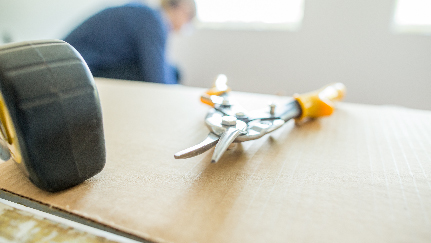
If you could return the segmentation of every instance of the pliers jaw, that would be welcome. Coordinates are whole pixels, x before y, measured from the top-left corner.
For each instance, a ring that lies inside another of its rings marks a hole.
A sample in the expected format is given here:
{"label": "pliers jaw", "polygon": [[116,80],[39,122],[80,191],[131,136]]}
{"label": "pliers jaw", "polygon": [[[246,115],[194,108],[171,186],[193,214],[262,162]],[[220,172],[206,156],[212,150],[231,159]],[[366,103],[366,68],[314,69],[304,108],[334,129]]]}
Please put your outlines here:
{"label": "pliers jaw", "polygon": [[271,118],[269,113],[264,115],[263,119],[256,118],[252,119],[246,115],[247,113],[241,108],[239,108],[231,103],[229,105],[225,103],[226,104],[216,104],[214,108],[210,109],[205,119],[206,126],[211,131],[205,140],[197,145],[179,152],[173,156],[178,159],[193,157],[210,149],[211,147],[216,146],[211,162],[214,163],[218,161],[232,142],[243,142],[260,138],[266,134],[279,128],[284,125],[285,121],[276,117]]}
{"label": "pliers jaw", "polygon": [[[202,153],[210,149],[211,147],[216,146],[211,162],[214,163],[218,161],[232,142],[242,142],[257,139],[279,128],[286,122],[275,115],[273,107],[267,112],[248,112],[237,103],[229,98],[229,94],[230,88],[226,85],[227,79],[225,75],[219,75],[216,80],[213,88],[205,92],[201,97],[201,102],[214,107],[206,114],[205,123],[210,131],[209,135],[201,143],[179,152],[174,155],[175,159],[189,158]],[[253,117],[249,115],[254,114]]]}

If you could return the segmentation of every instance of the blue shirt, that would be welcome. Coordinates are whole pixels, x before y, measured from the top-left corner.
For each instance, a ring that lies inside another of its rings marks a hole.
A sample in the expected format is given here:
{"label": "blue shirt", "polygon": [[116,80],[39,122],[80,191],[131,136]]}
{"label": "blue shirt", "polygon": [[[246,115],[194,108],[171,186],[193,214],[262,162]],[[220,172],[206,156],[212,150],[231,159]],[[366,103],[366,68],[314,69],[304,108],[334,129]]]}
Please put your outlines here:
{"label": "blue shirt", "polygon": [[145,81],[159,83],[173,84],[178,83],[178,71],[166,62],[166,44],[168,32],[168,27],[160,12],[149,7],[138,3],[134,3],[118,7],[108,8],[93,16],[87,20],[70,33],[64,40],[73,46],[82,56],[86,62],[94,76],[99,77]]}

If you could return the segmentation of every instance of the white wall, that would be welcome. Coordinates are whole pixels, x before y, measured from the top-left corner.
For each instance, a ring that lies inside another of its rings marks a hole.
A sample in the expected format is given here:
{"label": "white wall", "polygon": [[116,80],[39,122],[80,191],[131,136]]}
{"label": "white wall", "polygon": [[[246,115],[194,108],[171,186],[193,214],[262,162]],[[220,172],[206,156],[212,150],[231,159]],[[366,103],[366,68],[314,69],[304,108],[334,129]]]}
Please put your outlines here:
{"label": "white wall", "polygon": [[[80,23],[93,14],[107,7],[119,5],[129,2],[129,0],[38,0],[0,0],[0,35],[10,34],[13,41],[19,41],[35,39],[58,38],[63,38],[75,27]],[[147,2],[153,5],[159,0],[133,0]],[[0,43],[2,43],[2,38],[0,38]]]}
{"label": "white wall", "polygon": [[[275,93],[282,92],[287,95],[312,90],[331,82],[344,82],[348,88],[347,101],[374,104],[393,104],[431,110],[431,36],[401,35],[392,33],[390,29],[395,0],[389,0],[305,0],[305,9],[304,20],[301,30],[294,32],[268,31],[196,30],[191,36],[174,36],[170,43],[170,56],[183,70],[186,85],[204,87],[210,86],[215,76],[220,73],[228,75],[231,87],[235,90],[264,93]],[[123,3],[127,0],[77,0],[73,1],[59,0],[0,0],[0,33],[9,32],[16,41],[32,39],[51,38],[62,38],[77,24],[90,15],[107,6]],[[148,0],[154,2],[158,0]]]}
{"label": "white wall", "polygon": [[297,32],[258,31],[242,31],[198,30],[191,36],[175,39],[172,44],[173,58],[179,62],[185,73],[187,85],[208,87],[217,73],[224,73],[230,78],[230,86],[236,90],[266,93],[276,93],[281,91],[287,95],[312,90],[331,82],[344,82],[348,89],[347,101],[374,104],[393,104],[422,109],[431,109],[431,36],[405,35],[394,34],[390,30],[395,0],[363,0],[359,1],[349,0],[305,0],[304,22],[301,30]]}

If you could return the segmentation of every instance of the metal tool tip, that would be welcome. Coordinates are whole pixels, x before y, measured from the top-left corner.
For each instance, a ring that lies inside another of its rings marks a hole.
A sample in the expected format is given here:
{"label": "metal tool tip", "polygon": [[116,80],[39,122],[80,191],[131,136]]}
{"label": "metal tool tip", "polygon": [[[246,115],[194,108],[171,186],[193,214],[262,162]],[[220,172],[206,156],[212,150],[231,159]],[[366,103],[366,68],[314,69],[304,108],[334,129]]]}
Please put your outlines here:
{"label": "metal tool tip", "polygon": [[213,160],[212,158],[211,163],[216,163],[217,162],[214,158]]}

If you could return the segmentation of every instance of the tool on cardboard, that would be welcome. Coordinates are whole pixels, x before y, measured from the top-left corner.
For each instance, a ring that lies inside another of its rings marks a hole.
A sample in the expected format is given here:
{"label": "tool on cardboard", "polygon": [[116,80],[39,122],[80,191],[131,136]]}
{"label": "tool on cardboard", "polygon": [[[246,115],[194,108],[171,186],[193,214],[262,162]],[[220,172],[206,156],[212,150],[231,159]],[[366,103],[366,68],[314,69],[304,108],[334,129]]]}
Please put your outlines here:
{"label": "tool on cardboard", "polygon": [[214,163],[220,160],[220,159],[229,146],[234,142],[242,142],[260,138],[266,134],[270,133],[283,126],[289,119],[294,119],[298,122],[303,122],[307,119],[331,115],[334,110],[334,102],[342,99],[345,93],[345,86],[341,83],[334,83],[312,92],[300,95],[294,95],[294,99],[282,105],[270,104],[269,109],[265,111],[247,111],[231,98],[229,93],[231,90],[227,85],[227,79],[225,75],[219,75],[213,87],[201,96],[201,102],[213,107],[206,115],[205,122],[210,131],[207,137],[201,143],[181,151],[173,156],[177,159],[183,159],[196,156],[206,151],[215,146],[211,162]]}
{"label": "tool on cardboard", "polygon": [[3,160],[13,159],[35,185],[47,191],[59,191],[76,185],[98,173],[103,169],[105,162],[105,148],[101,109],[98,95],[94,80],[85,62],[77,51],[65,42],[57,40],[46,40],[7,44],[0,47],[0,126],[1,130],[0,157]]}

